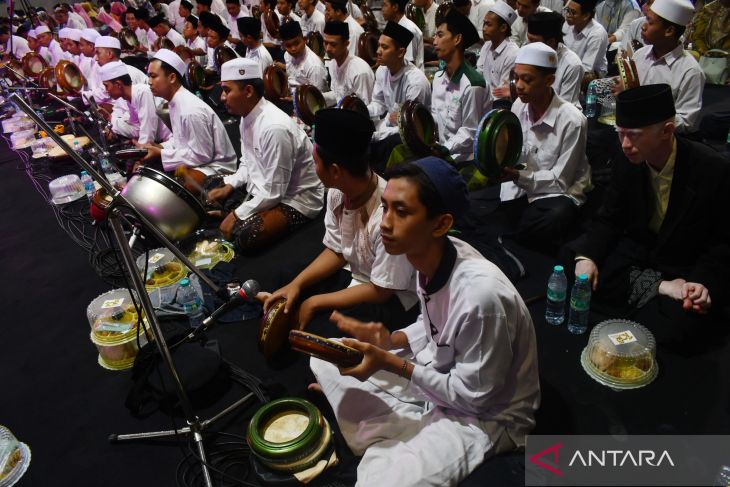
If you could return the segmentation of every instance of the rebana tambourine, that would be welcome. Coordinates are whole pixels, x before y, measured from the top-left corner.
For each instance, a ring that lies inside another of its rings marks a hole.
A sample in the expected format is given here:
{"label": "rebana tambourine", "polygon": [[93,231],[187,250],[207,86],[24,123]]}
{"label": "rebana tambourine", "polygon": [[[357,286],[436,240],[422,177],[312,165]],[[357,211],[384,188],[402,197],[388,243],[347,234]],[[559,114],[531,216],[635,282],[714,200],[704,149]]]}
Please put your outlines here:
{"label": "rebana tambourine", "polygon": [[311,402],[296,398],[284,398],[265,404],[255,413],[249,424],[246,440],[255,458],[265,466],[276,471],[292,473],[303,471],[317,463],[327,451],[332,441],[332,431],[323,415]]}
{"label": "rebana tambourine", "polygon": [[517,84],[518,78],[515,70],[511,69],[509,77],[509,83],[510,97],[512,102],[516,101],[518,97],[517,88]]}
{"label": "rebana tambourine", "polygon": [[314,30],[307,34],[306,39],[306,43],[309,48],[316,54],[321,58],[324,58],[325,54],[324,42],[321,32]]}
{"label": "rebana tambourine", "polygon": [[326,102],[321,92],[315,87],[311,85],[300,85],[295,88],[293,99],[293,103],[294,111],[299,119],[306,125],[311,126],[314,122],[315,113],[326,106]]}
{"label": "rebana tambourine", "polygon": [[40,74],[38,78],[38,83],[40,87],[45,88],[53,92],[55,92],[57,88],[57,84],[55,72],[54,68],[50,67],[46,67]]}
{"label": "rebana tambourine", "polygon": [[350,94],[345,96],[337,103],[336,108],[354,111],[359,112],[363,114],[369,118],[369,112],[366,104],[358,97],[354,94]]}
{"label": "rebana tambourine", "polygon": [[335,364],[344,368],[352,367],[360,363],[363,359],[363,355],[360,351],[333,340],[309,333],[297,330],[291,330],[289,333],[289,341],[291,349]]}
{"label": "rebana tambourine", "polygon": [[271,37],[279,39],[279,21],[278,14],[270,9],[263,13],[264,24],[267,31]]}
{"label": "rebana tambourine", "polygon": [[519,161],[522,149],[522,130],[520,122],[516,115],[509,110],[503,109],[495,109],[488,112],[479,122],[474,139],[474,164],[477,169],[492,182],[497,183],[504,167],[514,167]]}
{"label": "rebana tambourine", "polygon": [[188,46],[182,45],[174,47],[173,51],[186,63],[194,59],[193,51]]}
{"label": "rebana tambourine", "polygon": [[418,157],[423,157],[433,154],[432,149],[438,142],[438,133],[437,126],[429,110],[422,104],[414,100],[410,100],[403,103],[399,109],[398,116],[398,126],[401,140],[411,153]]}
{"label": "rebana tambourine", "polygon": [[624,89],[629,89],[638,87],[640,85],[640,81],[635,63],[626,53],[622,52],[616,56],[615,61],[618,67],[619,75],[623,85]]}
{"label": "rebana tambourine", "polygon": [[48,68],[48,65],[44,58],[34,51],[30,51],[23,56],[21,60],[22,69],[25,74],[33,79],[37,79],[46,68]]}
{"label": "rebana tambourine", "polygon": [[372,67],[374,67],[377,61],[377,51],[380,34],[377,30],[373,31],[368,30],[361,34],[357,42],[358,47],[357,51],[359,57],[368,63]]}
{"label": "rebana tambourine", "polygon": [[264,357],[268,359],[278,352],[286,342],[291,326],[291,316],[295,314],[284,314],[285,299],[280,299],[274,303],[264,315],[258,333],[258,347]]}
{"label": "rebana tambourine", "polygon": [[75,96],[78,95],[86,83],[86,81],[79,67],[70,61],[66,60],[60,60],[55,67],[55,75],[58,85],[63,91],[64,94]]}
{"label": "rebana tambourine", "polygon": [[406,4],[405,11],[405,16],[410,20],[417,25],[422,32],[426,23],[424,14],[422,9],[418,7],[411,1]]}
{"label": "rebana tambourine", "polygon": [[378,30],[378,24],[377,19],[372,11],[366,4],[366,2],[362,2],[359,7],[363,16],[364,24],[363,23],[364,30],[368,31],[377,32]]}
{"label": "rebana tambourine", "polygon": [[118,35],[118,39],[120,42],[121,47],[123,51],[130,51],[135,49],[139,45],[139,41],[135,33],[129,28],[126,27],[121,29]]}
{"label": "rebana tambourine", "polygon": [[440,25],[443,21],[449,12],[454,6],[451,1],[445,1],[439,5],[435,13],[436,25]]}
{"label": "rebana tambourine", "polygon": [[215,48],[214,53],[214,60],[216,68],[220,73],[221,66],[226,62],[237,58],[238,56],[234,50],[229,46],[222,44]]}
{"label": "rebana tambourine", "polygon": [[287,72],[275,64],[270,64],[264,71],[263,76],[263,80],[265,97],[270,101],[275,102],[279,101],[283,97],[289,94]]}

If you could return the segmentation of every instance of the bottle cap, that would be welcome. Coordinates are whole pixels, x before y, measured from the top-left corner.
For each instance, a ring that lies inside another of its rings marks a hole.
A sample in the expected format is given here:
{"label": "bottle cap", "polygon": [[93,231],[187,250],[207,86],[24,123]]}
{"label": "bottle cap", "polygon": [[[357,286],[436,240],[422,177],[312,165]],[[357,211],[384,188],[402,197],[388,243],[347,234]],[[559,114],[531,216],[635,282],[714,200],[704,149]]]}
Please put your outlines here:
{"label": "bottle cap", "polygon": [[190,282],[188,278],[183,278],[180,282],[180,286],[186,287],[184,286],[189,286]]}
{"label": "bottle cap", "polygon": [[563,272],[564,270],[563,266],[561,265],[556,265],[553,270],[556,272]]}
{"label": "bottle cap", "polygon": [[588,276],[585,274],[582,274],[578,275],[578,280],[585,281],[589,280],[588,279]]}
{"label": "bottle cap", "polygon": [[87,174],[87,171],[83,170],[82,169],[81,174],[82,176]]}

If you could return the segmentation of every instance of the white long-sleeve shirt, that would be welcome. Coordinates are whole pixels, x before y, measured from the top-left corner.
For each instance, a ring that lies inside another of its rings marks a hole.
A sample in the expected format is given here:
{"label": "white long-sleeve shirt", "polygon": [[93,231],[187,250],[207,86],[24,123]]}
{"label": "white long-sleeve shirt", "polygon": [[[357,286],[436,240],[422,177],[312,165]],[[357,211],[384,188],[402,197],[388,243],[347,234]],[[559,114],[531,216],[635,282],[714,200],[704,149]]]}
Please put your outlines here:
{"label": "white long-sleeve shirt", "polygon": [[392,74],[386,66],[381,66],[376,70],[373,96],[368,108],[371,117],[376,119],[375,131],[372,140],[379,141],[391,135],[398,133],[398,125],[389,123],[389,113],[397,113],[400,107],[405,101],[412,100],[418,101],[430,110],[431,98],[431,86],[424,73],[410,62],[406,61],[404,65],[396,74]]}
{"label": "white long-sleeve shirt", "polygon": [[131,100],[126,101],[129,112],[129,123],[139,127],[138,134],[138,142],[141,144],[153,143],[159,140],[164,141],[168,140],[171,134],[168,128],[157,115],[156,109],[164,103],[164,100],[155,98],[152,93],[148,84],[132,84]]}
{"label": "white long-sleeve shirt", "polygon": [[172,0],[168,6],[169,13],[168,14],[168,20],[173,27],[179,32],[182,33],[186,19],[182,17],[179,13],[179,7],[182,0]]}
{"label": "white long-sleeve shirt", "polygon": [[580,32],[576,32],[575,27],[566,25],[567,31],[564,37],[564,41],[565,45],[580,57],[587,72],[596,71],[600,77],[606,76],[607,68],[607,64],[606,53],[608,45],[608,35],[605,29],[595,19],[591,19],[585,27]]}
{"label": "white long-sleeve shirt", "polygon": [[331,77],[330,86],[330,91],[323,93],[328,107],[334,105],[345,96],[352,94],[357,95],[363,102],[367,104],[371,101],[374,83],[374,75],[372,69],[365,61],[358,57],[348,53],[347,58],[343,61],[342,65],[338,65],[334,58],[325,63]]}
{"label": "white long-sleeve shirt", "polygon": [[30,52],[30,49],[27,40],[21,37],[12,34],[12,53],[11,50],[11,41],[10,36],[4,47],[4,51],[7,53],[11,53],[15,59],[20,60],[26,53]]}
{"label": "white long-sleeve shirt", "polygon": [[415,23],[403,15],[398,22],[398,24],[407,29],[413,34],[413,38],[407,47],[405,58],[413,63],[418,69],[423,69],[424,65],[424,56],[423,35],[421,31]]}
{"label": "white long-sleeve shirt", "polygon": [[312,153],[312,144],[305,132],[287,115],[276,106],[262,97],[255,107],[240,122],[242,153],[241,162],[238,169],[234,174],[224,177],[224,182],[238,188],[243,186],[250,197],[234,211],[241,221],[256,213],[270,209],[280,203],[291,207],[309,218],[314,218],[322,208],[324,200],[324,187],[316,174]]}
{"label": "white long-sleeve shirt", "polygon": [[[122,97],[112,101],[100,79],[101,92],[93,95],[98,103],[111,102],[113,105],[111,116],[111,126],[114,133],[126,138],[137,138],[139,135],[139,123],[134,119],[130,120],[131,114],[127,102]],[[148,84],[148,79],[145,73],[133,66],[127,65],[127,69],[133,84]],[[101,101],[104,97],[109,101]]]}
{"label": "white long-sleeve shirt", "polygon": [[201,36],[197,36],[193,39],[186,39],[186,46],[192,50],[200,49],[206,54],[200,55],[196,55],[195,60],[203,67],[207,67],[208,62],[207,55],[208,47],[205,38],[199,37]]}
{"label": "white long-sleeve shirt", "polygon": [[382,210],[381,197],[387,183],[382,177],[376,175],[378,184],[368,201],[358,208],[351,209],[345,208],[345,196],[340,190],[332,188],[327,192],[327,210],[325,216],[325,235],[322,243],[334,252],[342,255],[349,265],[354,283],[363,283],[370,282],[381,288],[395,290],[405,309],[410,309],[417,301],[416,294],[415,270],[404,254],[392,255],[386,252],[381,239],[380,225],[382,218]]}
{"label": "white long-sleeve shirt", "polygon": [[579,99],[581,84],[585,71],[580,58],[564,44],[560,43],[556,51],[558,56],[558,63],[553,88],[558,96],[563,99],[574,105],[580,110],[582,110]]}
{"label": "white long-sleeve shirt", "polygon": [[531,120],[529,105],[518,99],[513,104],[512,111],[520,119],[523,135],[523,148],[520,163],[525,164],[525,169],[519,171],[519,177],[516,183],[509,182],[501,184],[501,201],[507,201],[525,195],[530,203],[538,199],[549,197],[566,196],[572,199],[575,204],[579,205],[585,202],[585,193],[591,187],[589,166],[586,155],[587,127],[587,118],[573,105],[554,94],[547,110],[539,120]]}
{"label": "white long-sleeve shirt", "polygon": [[489,10],[494,4],[495,0],[471,0],[472,4],[469,13],[468,17],[476,29],[480,39],[483,39],[483,34],[482,29],[484,18]]}
{"label": "white long-sleeve shirt", "polygon": [[694,132],[698,127],[703,93],[706,76],[693,56],[684,50],[681,43],[676,48],[660,58],[656,57],[652,46],[645,46],[638,50],[633,57],[641,85],[658,84],[665,83],[671,86],[676,112],[675,120],[677,131],[681,133]]}
{"label": "white long-sleeve shirt", "polygon": [[167,141],[162,144],[161,158],[164,169],[170,171],[181,165],[185,165],[199,169],[207,175],[233,173],[236,169],[236,154],[222,122],[215,112],[204,102],[185,88],[180,87],[168,104],[170,120],[173,136]]}
{"label": "white long-sleeve shirt", "polygon": [[175,47],[183,45],[187,45],[186,44],[185,38],[178,32],[174,29],[171,28],[165,36],[168,39],[173,43]]}
{"label": "white long-sleeve shirt", "polygon": [[229,14],[227,17],[228,22],[228,26],[230,30],[230,34],[233,38],[240,39],[240,33],[238,29],[237,19],[244,17],[250,16],[249,10],[246,5],[241,5],[239,14],[235,18]]}
{"label": "white long-sleeve shirt", "polygon": [[245,58],[253,59],[258,60],[262,74],[265,70],[269,65],[273,64],[273,59],[270,54],[267,48],[263,44],[259,44],[259,46],[255,49],[247,49]]}
{"label": "white long-sleeve shirt", "polygon": [[349,53],[354,56],[358,56],[358,46],[360,37],[364,32],[363,27],[354,19],[352,15],[348,15],[344,22],[348,23],[349,35]]}
{"label": "white long-sleeve shirt", "polygon": [[289,86],[294,87],[306,84],[312,85],[322,92],[327,91],[327,73],[323,61],[309,47],[305,46],[305,52],[298,58],[294,58],[286,51],[284,55]]}
{"label": "white long-sleeve shirt", "polygon": [[486,90],[486,83],[482,75],[464,61],[455,74],[449,79],[446,70],[438,71],[433,79],[432,90],[431,112],[438,126],[439,143],[448,149],[453,159],[458,162],[473,159],[473,141],[477,125],[486,108],[489,96]]}
{"label": "white long-sleeve shirt", "polygon": [[65,59],[69,59],[68,53],[64,52],[58,41],[53,38],[47,47],[40,47],[39,54],[48,60],[50,66],[55,67],[58,62]]}
{"label": "white long-sleeve shirt", "polygon": [[489,98],[493,99],[492,91],[496,88],[509,84],[510,75],[510,71],[514,68],[515,60],[519,47],[509,39],[504,39],[496,48],[492,49],[492,41],[486,41],[482,47],[477,63],[477,68],[483,75],[487,84],[487,90]]}
{"label": "white long-sleeve shirt", "polygon": [[303,15],[300,20],[300,24],[303,34],[305,37],[311,32],[316,31],[323,35],[324,28],[326,21],[323,13],[315,8],[311,16]]}
{"label": "white long-sleeve shirt", "polygon": [[609,34],[612,34],[623,28],[628,26],[631,22],[641,16],[641,10],[639,5],[632,0],[604,0],[597,5],[594,18],[604,27]]}
{"label": "white long-sleeve shirt", "polygon": [[641,36],[641,30],[644,23],[646,21],[646,17],[642,16],[632,21],[628,26],[624,26],[614,33],[616,37],[617,42],[620,41],[621,45],[621,49],[628,52],[628,46],[635,40],[643,44],[643,40]]}
{"label": "white long-sleeve shirt", "polygon": [[[524,18],[518,15],[511,27],[512,34],[510,40],[515,43],[519,47],[525,45],[527,42],[527,24]],[[546,12],[550,11],[550,9],[541,5],[539,5],[536,10],[536,12]]]}
{"label": "white long-sleeve shirt", "polygon": [[519,446],[523,445],[525,436],[534,425],[534,413],[540,401],[536,340],[530,313],[511,282],[498,268],[465,242],[449,237],[441,262],[435,274],[427,283],[419,272],[417,293],[421,304],[421,313],[415,323],[401,330],[407,336],[414,364],[411,381],[437,406],[457,411],[463,415],[496,421],[504,425],[509,436]]}

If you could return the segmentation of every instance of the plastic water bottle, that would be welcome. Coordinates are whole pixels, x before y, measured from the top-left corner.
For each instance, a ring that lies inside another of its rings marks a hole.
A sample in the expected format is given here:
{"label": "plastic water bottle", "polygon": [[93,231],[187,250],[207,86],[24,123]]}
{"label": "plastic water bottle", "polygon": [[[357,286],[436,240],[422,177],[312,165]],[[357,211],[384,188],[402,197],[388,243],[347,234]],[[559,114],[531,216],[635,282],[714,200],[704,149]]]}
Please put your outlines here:
{"label": "plastic water bottle", "polygon": [[595,117],[597,113],[596,98],[596,92],[595,79],[588,84],[586,92],[586,98],[585,115],[587,118],[591,118]]}
{"label": "plastic water bottle", "polygon": [[585,333],[587,329],[590,305],[591,293],[590,283],[586,274],[580,274],[576,280],[572,290],[570,304],[570,312],[568,324],[568,328],[571,333],[577,334],[581,334]]}
{"label": "plastic water bottle", "polygon": [[177,290],[176,302],[181,305],[190,322],[191,327],[196,327],[202,323],[205,317],[203,311],[202,304],[202,300],[188,278],[185,278],[180,281],[178,291]]}
{"label": "plastic water bottle", "polygon": [[559,325],[563,323],[565,318],[565,304],[567,288],[567,280],[562,266],[556,265],[553,270],[548,282],[547,297],[547,303],[545,317],[548,324],[553,325]]}
{"label": "plastic water bottle", "polygon": [[100,166],[102,170],[105,174],[109,174],[113,172],[114,172],[114,170],[109,161],[107,157],[103,156],[101,156],[100,161]]}
{"label": "plastic water bottle", "polygon": [[83,149],[81,145],[80,145],[78,141],[74,141],[73,145],[73,149],[76,154],[81,155],[82,155],[83,151]]}
{"label": "plastic water bottle", "polygon": [[81,174],[80,179],[87,197],[90,199],[92,198],[95,192],[95,188],[94,183],[90,175],[86,171],[82,171]]}

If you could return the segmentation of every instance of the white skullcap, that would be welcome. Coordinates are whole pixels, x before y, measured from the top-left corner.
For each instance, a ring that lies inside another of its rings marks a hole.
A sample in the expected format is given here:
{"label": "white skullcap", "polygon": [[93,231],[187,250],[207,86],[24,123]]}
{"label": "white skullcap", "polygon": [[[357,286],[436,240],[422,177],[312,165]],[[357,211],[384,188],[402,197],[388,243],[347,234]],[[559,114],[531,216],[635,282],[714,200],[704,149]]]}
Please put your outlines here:
{"label": "white skullcap", "polygon": [[27,33],[27,37],[29,38],[33,38],[35,39],[37,34],[36,33],[35,29],[30,29]]}
{"label": "white skullcap", "polygon": [[168,49],[159,49],[152,59],[157,59],[162,61],[166,63],[172,67],[179,75],[182,79],[187,71],[187,66],[185,62],[174,52]]}
{"label": "white skullcap", "polygon": [[107,81],[118,78],[125,75],[128,75],[129,73],[127,65],[120,61],[114,61],[105,64],[99,68],[99,76],[102,81]]}
{"label": "white skullcap", "polygon": [[47,25],[41,25],[35,29],[35,32],[36,36],[46,33],[50,33],[51,32]]}
{"label": "white skullcap", "polygon": [[693,4],[688,0],[655,0],[655,1],[650,8],[654,13],[666,20],[678,25],[683,26],[688,25],[691,20],[695,10]]}
{"label": "white skullcap", "polygon": [[117,38],[109,36],[99,36],[95,41],[95,48],[102,48],[121,49],[121,45],[119,40]]}
{"label": "white skullcap", "polygon": [[523,64],[548,68],[557,68],[557,52],[542,42],[536,42],[527,44],[521,47],[518,52],[515,60],[515,64]]}
{"label": "white skullcap", "polygon": [[59,32],[59,40],[64,38],[72,40],[78,42],[81,37],[81,32],[79,29],[71,28],[62,28]]}
{"label": "white skullcap", "polygon": [[255,60],[247,58],[237,58],[224,63],[221,68],[221,81],[232,81],[252,79],[261,79],[262,75],[259,63]]}
{"label": "white skullcap", "polygon": [[513,8],[503,1],[498,0],[487,10],[492,12],[507,22],[511,26],[516,19],[517,18],[517,14]]}
{"label": "white skullcap", "polygon": [[81,38],[93,44],[100,36],[99,32],[94,29],[90,28],[86,28],[81,31]]}

